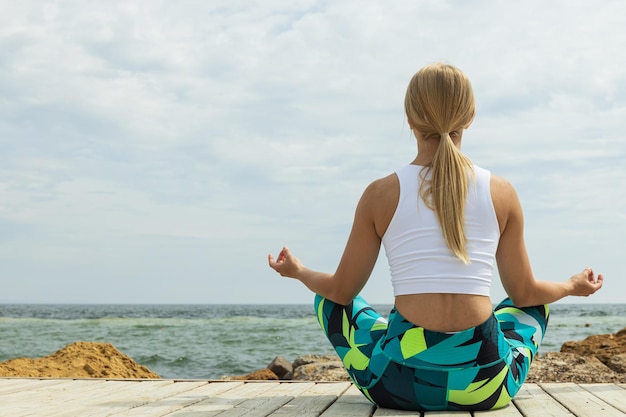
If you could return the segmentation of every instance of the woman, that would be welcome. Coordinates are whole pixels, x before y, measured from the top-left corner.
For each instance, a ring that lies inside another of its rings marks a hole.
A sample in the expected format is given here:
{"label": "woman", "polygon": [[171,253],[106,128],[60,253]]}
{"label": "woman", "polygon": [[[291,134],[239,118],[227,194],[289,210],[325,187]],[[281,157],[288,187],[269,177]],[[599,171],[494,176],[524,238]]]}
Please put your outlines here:
{"label": "woman", "polygon": [[[603,278],[587,268],[563,282],[540,281],[534,278],[523,240],[523,214],[516,192],[510,183],[473,164],[460,150],[463,131],[470,126],[475,114],[474,96],[470,82],[461,71],[451,65],[433,64],[422,69],[410,80],[405,99],[405,109],[409,125],[417,141],[418,154],[413,161],[393,174],[373,182],[364,192],[357,207],[352,230],[338,268],[333,275],[307,269],[285,246],[276,259],[269,254],[269,266],[282,275],[298,279],[317,295],[315,303],[318,320],[343,362],[354,383],[370,401],[382,407],[412,410],[482,410],[503,407],[512,399],[523,383],[546,330],[549,304],[569,295],[588,296],[602,287]],[[388,260],[396,302],[387,321],[358,295],[368,280],[383,242]],[[495,259],[507,298],[494,308],[488,295]]]}

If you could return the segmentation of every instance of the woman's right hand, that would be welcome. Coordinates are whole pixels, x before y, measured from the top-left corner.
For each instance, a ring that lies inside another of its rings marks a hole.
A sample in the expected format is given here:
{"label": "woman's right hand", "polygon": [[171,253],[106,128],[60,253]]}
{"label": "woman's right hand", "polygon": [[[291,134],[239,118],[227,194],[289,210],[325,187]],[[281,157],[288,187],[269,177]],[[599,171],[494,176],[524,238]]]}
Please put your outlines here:
{"label": "woman's right hand", "polygon": [[604,277],[601,273],[596,278],[592,268],[587,267],[581,272],[574,275],[569,279],[569,283],[571,286],[570,295],[577,296],[588,296],[595,293],[597,291],[602,287]]}
{"label": "woman's right hand", "polygon": [[276,260],[274,258],[272,254],[268,254],[268,260],[269,266],[277,272],[282,276],[294,278],[298,278],[299,274],[304,268],[302,264],[298,258],[291,254],[290,250],[286,247],[283,247]]}

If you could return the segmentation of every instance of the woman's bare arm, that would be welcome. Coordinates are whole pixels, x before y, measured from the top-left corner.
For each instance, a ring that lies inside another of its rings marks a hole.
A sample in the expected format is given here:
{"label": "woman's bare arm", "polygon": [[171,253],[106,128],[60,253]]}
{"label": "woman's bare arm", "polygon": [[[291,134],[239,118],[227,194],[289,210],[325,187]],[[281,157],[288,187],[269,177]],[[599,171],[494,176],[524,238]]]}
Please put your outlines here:
{"label": "woman's bare arm", "polygon": [[315,293],[343,305],[350,303],[355,296],[359,293],[369,278],[376,262],[380,250],[381,240],[375,229],[374,215],[376,200],[376,183],[372,183],[364,192],[357,207],[351,232],[338,268],[334,274],[325,273],[312,270],[304,266],[297,257],[292,254],[288,248],[284,247],[276,259],[270,254],[268,258],[269,266],[275,270],[283,276],[294,278],[299,280]]}
{"label": "woman's bare arm", "polygon": [[517,195],[512,185],[501,177],[492,176],[492,195],[501,230],[501,235],[496,257],[501,280],[505,290],[515,305],[519,307],[547,304],[554,302],[567,296],[589,296],[601,288],[603,281],[603,275],[596,276],[591,268],[586,268],[581,272],[573,275],[569,280],[558,282],[536,280],[532,272],[524,241],[524,225],[522,208]]}

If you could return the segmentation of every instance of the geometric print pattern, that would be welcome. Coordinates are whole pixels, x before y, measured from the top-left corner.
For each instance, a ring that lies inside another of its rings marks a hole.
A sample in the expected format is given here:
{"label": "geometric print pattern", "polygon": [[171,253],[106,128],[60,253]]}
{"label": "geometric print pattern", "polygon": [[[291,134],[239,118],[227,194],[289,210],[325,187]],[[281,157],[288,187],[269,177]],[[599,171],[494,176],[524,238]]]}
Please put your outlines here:
{"label": "geometric print pattern", "polygon": [[391,310],[388,320],[372,308],[362,297],[358,296],[348,305],[343,306],[317,295],[315,299],[315,309],[320,325],[338,354],[354,383],[371,402],[381,407],[408,410],[485,410],[503,407],[508,404],[523,384],[546,330],[549,313],[548,305],[518,308],[507,298],[495,307],[492,316],[479,326],[456,333],[434,332],[415,325],[404,318],[395,308]]}

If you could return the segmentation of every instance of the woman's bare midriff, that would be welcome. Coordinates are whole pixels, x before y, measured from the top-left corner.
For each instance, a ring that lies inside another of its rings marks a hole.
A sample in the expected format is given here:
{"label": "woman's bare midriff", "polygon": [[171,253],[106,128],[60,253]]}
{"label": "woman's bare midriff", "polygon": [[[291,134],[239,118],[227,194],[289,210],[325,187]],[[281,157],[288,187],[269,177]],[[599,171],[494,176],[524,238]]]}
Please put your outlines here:
{"label": "woman's bare midriff", "polygon": [[441,332],[455,332],[465,330],[482,324],[491,316],[493,307],[490,298],[486,296],[462,294],[430,293],[432,294],[419,294],[403,295],[395,297],[395,307],[402,316],[414,324],[429,330]]}

